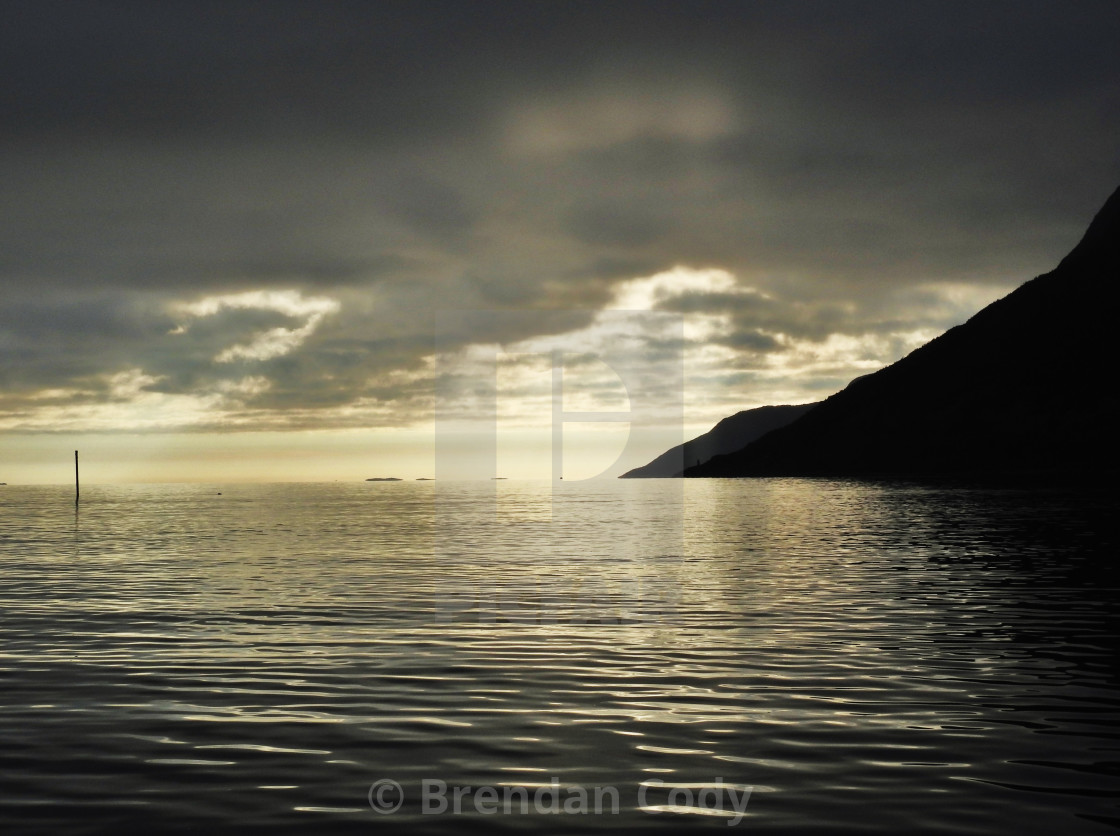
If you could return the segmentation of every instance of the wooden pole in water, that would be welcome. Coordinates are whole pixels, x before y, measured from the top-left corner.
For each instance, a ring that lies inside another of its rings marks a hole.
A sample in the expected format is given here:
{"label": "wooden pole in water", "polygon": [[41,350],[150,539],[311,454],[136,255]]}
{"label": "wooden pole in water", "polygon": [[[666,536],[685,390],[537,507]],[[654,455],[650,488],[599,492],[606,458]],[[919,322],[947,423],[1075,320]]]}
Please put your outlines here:
{"label": "wooden pole in water", "polygon": [[75,475],[75,505],[78,505],[80,495],[79,472],[78,452],[76,449],[74,453]]}

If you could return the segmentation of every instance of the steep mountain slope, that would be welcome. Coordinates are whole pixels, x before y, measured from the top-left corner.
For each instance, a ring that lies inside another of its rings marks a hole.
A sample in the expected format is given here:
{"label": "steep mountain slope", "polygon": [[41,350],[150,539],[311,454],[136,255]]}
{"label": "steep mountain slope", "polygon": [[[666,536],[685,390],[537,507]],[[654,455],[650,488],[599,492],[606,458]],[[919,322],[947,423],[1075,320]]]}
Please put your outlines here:
{"label": "steep mountain slope", "polygon": [[1097,474],[1116,471],[1115,428],[1120,421],[1116,383],[1117,342],[1113,291],[1120,274],[1120,188],[1107,201],[1076,248],[1054,270],[1028,282],[953,329],[879,372],[860,378],[798,420],[739,450],[686,470],[684,476],[842,475],[947,476]]}

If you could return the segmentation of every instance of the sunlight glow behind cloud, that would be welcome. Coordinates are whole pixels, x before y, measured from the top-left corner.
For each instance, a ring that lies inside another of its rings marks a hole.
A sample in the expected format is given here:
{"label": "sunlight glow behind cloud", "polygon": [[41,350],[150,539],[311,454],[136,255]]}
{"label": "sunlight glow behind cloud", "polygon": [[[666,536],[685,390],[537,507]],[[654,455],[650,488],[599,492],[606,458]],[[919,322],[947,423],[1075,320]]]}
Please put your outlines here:
{"label": "sunlight glow behind cloud", "polygon": [[688,142],[709,141],[729,133],[736,127],[737,117],[734,109],[724,96],[712,90],[680,88],[651,93],[648,89],[620,89],[556,96],[514,109],[509,119],[508,142],[513,151],[528,154],[563,154],[594,148],[606,147],[649,136],[679,139]]}
{"label": "sunlight glow behind cloud", "polygon": [[[670,297],[693,293],[740,292],[734,276],[727,270],[714,268],[696,269],[678,265],[670,270],[645,277],[634,278],[620,284],[615,294],[614,307],[629,310],[654,310],[658,302]],[[746,293],[759,293],[751,289],[742,291]]]}

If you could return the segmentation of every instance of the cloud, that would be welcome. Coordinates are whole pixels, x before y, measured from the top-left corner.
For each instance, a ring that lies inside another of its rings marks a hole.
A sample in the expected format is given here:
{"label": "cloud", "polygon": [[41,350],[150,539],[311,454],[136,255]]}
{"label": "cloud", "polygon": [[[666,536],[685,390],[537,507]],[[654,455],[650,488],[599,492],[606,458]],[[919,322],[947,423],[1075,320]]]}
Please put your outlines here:
{"label": "cloud", "polygon": [[677,265],[673,269],[650,276],[633,278],[616,286],[614,305],[620,309],[652,310],[658,307],[666,307],[667,300],[723,293],[733,294],[738,298],[764,296],[752,288],[739,289],[735,277],[726,270],[716,268],[694,269]]}
{"label": "cloud", "polygon": [[[213,358],[215,363],[229,363],[239,360],[263,361],[288,354],[304,343],[327,315],[338,312],[340,306],[338,300],[321,297],[304,298],[298,291],[250,291],[237,294],[206,297],[198,301],[173,305],[173,310],[180,315],[190,318],[210,317],[226,309],[275,311],[289,317],[303,320],[303,324],[296,328],[277,327],[254,334],[250,342],[236,344],[224,349]],[[186,333],[190,325],[179,325],[170,332],[175,335]]]}
{"label": "cloud", "polygon": [[655,91],[644,85],[637,85],[634,89],[575,91],[546,100],[537,99],[513,109],[507,117],[506,140],[513,153],[529,155],[564,155],[596,148],[606,148],[648,137],[677,139],[689,142],[711,141],[730,132],[737,121],[737,109],[716,90],[690,89],[679,84]]}
{"label": "cloud", "polygon": [[[0,35],[0,154],[6,174],[0,209],[0,412],[24,421],[50,407],[114,404],[114,376],[140,369],[131,402],[165,415],[246,427],[413,424],[431,419],[434,344],[455,352],[481,338],[455,312],[480,309],[552,311],[557,318],[503,319],[485,339],[502,347],[593,327],[604,308],[633,307],[684,316],[694,403],[706,419],[765,398],[810,399],[872,362],[888,362],[920,335],[949,327],[1013,286],[1057,264],[1119,178],[1119,20],[1109,3],[719,3],[370,3],[78,4],[11,2]],[[646,335],[651,358],[671,344]]]}

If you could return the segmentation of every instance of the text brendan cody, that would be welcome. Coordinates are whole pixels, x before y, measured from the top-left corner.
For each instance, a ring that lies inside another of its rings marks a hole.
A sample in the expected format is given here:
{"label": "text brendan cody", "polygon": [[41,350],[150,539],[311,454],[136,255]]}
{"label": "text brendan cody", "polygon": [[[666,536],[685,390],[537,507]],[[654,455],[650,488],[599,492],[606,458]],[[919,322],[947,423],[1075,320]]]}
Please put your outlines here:
{"label": "text brendan cody", "polygon": [[[482,815],[544,814],[559,815],[618,815],[621,808],[621,794],[615,786],[562,785],[554,776],[548,784],[473,786],[451,786],[439,779],[422,779],[420,789],[420,815],[435,815],[472,813]],[[712,783],[672,785],[655,778],[642,782],[636,792],[637,809],[649,814],[673,812],[724,816],[729,826],[738,825],[745,817],[752,787],[727,783],[718,777]],[[405,792],[399,783],[390,779],[381,779],[372,784],[368,793],[369,806],[378,814],[392,814],[400,810],[405,800]]]}

